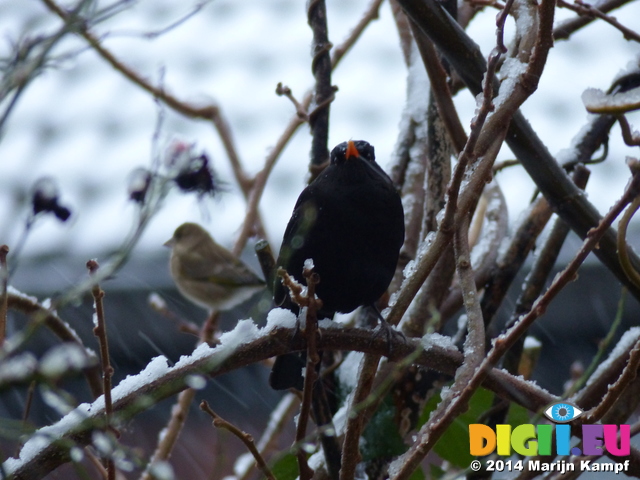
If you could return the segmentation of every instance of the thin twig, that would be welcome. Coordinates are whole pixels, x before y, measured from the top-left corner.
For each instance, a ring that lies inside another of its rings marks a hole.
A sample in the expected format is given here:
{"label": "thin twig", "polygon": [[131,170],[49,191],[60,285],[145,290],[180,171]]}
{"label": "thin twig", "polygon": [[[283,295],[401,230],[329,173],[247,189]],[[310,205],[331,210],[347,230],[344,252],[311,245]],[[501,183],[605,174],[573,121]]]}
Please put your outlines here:
{"label": "thin twig", "polygon": [[365,401],[370,394],[381,356],[377,355],[365,354],[360,363],[358,381],[351,400],[348,410],[348,414],[342,453],[342,463],[340,473],[340,480],[350,480],[355,478],[355,470],[360,459],[359,446],[360,438],[364,424],[365,410],[360,407]]}
{"label": "thin twig", "polygon": [[276,95],[280,96],[284,96],[290,100],[293,104],[296,110],[297,115],[303,120],[308,121],[309,117],[308,113],[305,108],[294,96],[291,90],[288,86],[284,86],[280,81],[276,87]]}
{"label": "thin twig", "polygon": [[92,465],[97,471],[100,476],[100,478],[104,480],[108,480],[108,472],[102,464],[100,460],[95,453],[95,449],[89,447],[85,447],[84,454],[86,455],[90,465]]}
{"label": "thin twig", "polygon": [[8,279],[7,256],[10,248],[6,245],[1,245],[0,248],[0,347],[3,347],[6,336],[6,328],[8,308],[8,297],[7,293]]}
{"label": "thin twig", "polygon": [[609,348],[617,333],[623,317],[626,295],[626,288],[622,287],[615,317],[610,326],[607,335],[598,344],[598,350],[592,359],[589,365],[584,372],[563,394],[563,398],[569,398],[586,384],[599,366],[605,353]]}
{"label": "thin twig", "polygon": [[[277,438],[282,432],[283,429],[291,419],[296,410],[299,400],[295,394],[289,393],[282,398],[277,406],[273,409],[267,426],[264,430],[262,436],[258,442],[256,447],[262,457],[275,446]],[[242,462],[246,469],[243,473],[238,474],[238,480],[247,480],[253,472],[255,465],[247,465],[246,462]]]}
{"label": "thin twig", "polygon": [[308,480],[312,478],[314,472],[310,468],[307,462],[305,449],[303,447],[303,441],[306,435],[307,426],[312,404],[312,395],[317,375],[316,372],[316,366],[319,361],[317,346],[317,312],[321,307],[321,303],[315,297],[315,287],[319,281],[319,275],[306,268],[302,272],[307,282],[305,335],[307,340],[307,356],[303,392],[303,397],[296,432],[296,441],[297,447],[296,454],[298,461],[300,477],[301,480]]}
{"label": "thin twig", "polygon": [[402,10],[401,6],[398,4],[397,0],[390,0],[390,5],[399,35],[401,48],[406,67],[409,67],[411,62],[411,56],[413,37],[410,26],[409,20]]}
{"label": "thin twig", "polygon": [[155,478],[153,471],[155,466],[160,462],[167,461],[170,457],[174,447],[185,424],[190,406],[196,394],[197,390],[191,388],[187,388],[178,395],[178,399],[171,410],[171,417],[167,425],[162,431],[159,441],[153,454],[140,478],[142,480],[151,480]]}
{"label": "thin twig", "polygon": [[359,21],[350,32],[346,39],[340,44],[333,49],[333,53],[331,59],[332,67],[335,69],[346,53],[347,53],[360,37],[360,36],[369,24],[374,20],[379,19],[379,9],[383,1],[384,0],[372,0],[368,7],[365,10]]}
{"label": "thin twig", "polygon": [[313,179],[315,170],[329,161],[328,141],[330,104],[334,96],[334,90],[331,84],[331,74],[332,70],[330,52],[332,46],[328,37],[327,16],[325,0],[311,0],[307,7],[308,22],[313,32],[313,58],[311,68],[316,82],[313,103],[315,108],[309,114],[309,122],[312,138],[310,157],[310,167]]}
{"label": "thin twig", "polygon": [[610,386],[607,393],[598,406],[587,412],[581,420],[584,423],[594,423],[598,421],[607,413],[632,380],[636,379],[638,367],[640,366],[640,340],[638,340],[629,355],[629,360],[622,373],[613,385]]}
{"label": "thin twig", "polygon": [[[475,174],[467,185],[468,194],[460,206],[464,206],[461,213],[457,216],[459,190],[468,164],[478,156],[474,152],[479,139],[485,120],[492,109],[493,87],[492,80],[485,83],[483,104],[479,110],[464,148],[459,157],[457,165],[447,190],[447,201],[442,221],[436,235],[429,249],[418,262],[413,275],[403,284],[395,304],[386,320],[393,325],[397,324],[413,299],[418,290],[433,268],[444,250],[449,246],[456,225],[469,208],[476,202],[475,190],[484,186],[484,179],[486,174],[482,166],[476,165]],[[486,165],[493,162],[502,138],[494,136],[491,144],[487,146],[482,159],[482,164]],[[486,78],[493,79],[500,55],[495,52],[491,55]]]}
{"label": "thin twig", "polygon": [[560,274],[556,277],[543,296],[538,299],[533,306],[532,310],[504,334],[496,339],[491,350],[468,383],[468,387],[462,391],[460,395],[450,400],[446,415],[441,416],[439,423],[434,425],[425,437],[419,434],[419,440],[400,459],[402,465],[392,480],[399,480],[407,478],[425,456],[433,447],[444,431],[453,420],[465,407],[471,396],[480,385],[490,370],[504,354],[527,330],[536,319],[545,311],[549,304],[566,285],[574,279],[578,269],[591,251],[595,248],[599,241],[613,222],[624,209],[640,192],[640,168],[633,164],[632,169],[633,177],[621,198],[603,218],[602,222],[595,228],[590,231],[581,248],[574,258]]}
{"label": "thin twig", "polygon": [[[103,384],[105,407],[105,420],[106,428],[113,430],[112,421],[113,410],[111,392],[111,378],[113,374],[113,368],[110,363],[107,332],[103,301],[104,296],[104,292],[97,283],[92,289],[92,293],[94,300],[96,323],[93,332],[98,339],[100,347],[100,354],[103,372]],[[109,480],[115,480],[116,475],[114,462],[112,458],[108,458],[106,466]],[[95,274],[99,267],[98,263],[94,260],[89,260],[86,265],[91,275]]]}
{"label": "thin twig", "polygon": [[153,310],[169,320],[175,323],[179,331],[185,333],[198,337],[200,330],[196,324],[190,321],[185,320],[169,308],[165,301],[156,293],[149,294],[148,303],[149,307]]}
{"label": "thin twig", "polygon": [[255,459],[256,463],[267,479],[272,480],[276,480],[276,479],[262,456],[256,447],[252,436],[240,430],[239,428],[225,420],[214,412],[206,401],[204,399],[200,405],[200,409],[210,415],[213,419],[213,425],[217,428],[223,428],[230,432],[242,441],[251,453]]}
{"label": "thin twig", "polygon": [[[460,370],[456,374],[455,384],[464,387],[484,357],[485,347],[485,338],[483,315],[475,282],[474,273],[471,263],[468,237],[469,219],[467,222],[463,222],[454,235],[454,248],[456,260],[456,269],[460,282],[465,310],[467,317],[467,337],[464,344],[464,350],[465,360]],[[451,395],[457,392],[452,388]]]}
{"label": "thin twig", "polygon": [[[168,423],[160,437],[153,455],[146,467],[140,478],[142,480],[151,480],[153,477],[153,467],[159,462],[165,461],[169,459],[181,433],[188,416],[189,410],[196,394],[197,390],[193,388],[188,388],[178,394],[178,398],[171,410],[171,416]],[[198,345],[202,343],[214,344],[219,312],[211,311],[208,315],[198,333],[199,340]]]}
{"label": "thin twig", "polygon": [[[305,340],[295,327],[274,329],[232,349],[212,349],[180,367],[173,368],[159,377],[140,378],[127,394],[119,398],[113,406],[120,420],[125,422],[162,401],[173,396],[188,387],[185,379],[193,375],[206,375],[217,377],[234,370],[294,350],[303,350],[306,346]],[[398,336],[392,336],[388,339],[367,328],[335,328],[321,329],[321,334],[318,338],[318,348],[326,350],[348,350],[389,356],[390,360],[400,362],[410,357],[412,363],[452,376],[462,363],[462,354],[455,348],[430,343],[427,347],[421,339],[403,339]],[[79,446],[91,443],[92,433],[104,422],[104,405],[97,405],[88,412],[81,408],[79,413],[87,418],[79,424],[55,424],[57,429],[56,441],[31,450],[28,461],[15,459],[13,473],[16,477],[40,478],[65,462],[68,440]],[[517,403],[534,412],[558,399],[551,394],[532,383],[511,375],[495,367],[487,373],[483,385],[506,399]],[[640,466],[640,459],[632,457],[632,462]]]}
{"label": "thin twig", "polygon": [[[620,125],[623,139],[626,145],[631,146],[640,146],[640,135],[634,134],[625,116],[623,115],[617,115],[616,117]],[[634,109],[640,108],[640,102],[635,102],[638,104]]]}
{"label": "thin twig", "polygon": [[[242,227],[232,250],[236,254],[242,250],[250,236],[258,215],[258,208],[267,182],[272,170],[284,149],[300,126],[306,122],[301,118],[297,113],[292,117],[265,160],[263,167],[256,175],[247,199],[246,215]],[[343,43],[334,49],[331,61],[334,70],[348,50],[353,46],[369,23],[378,17],[378,11],[382,0],[373,0],[357,24]],[[309,91],[300,103],[302,109],[307,112],[312,102],[312,95]]]}
{"label": "thin twig", "polygon": [[454,246],[456,258],[456,267],[462,288],[465,308],[468,319],[468,332],[464,347],[465,360],[456,372],[455,380],[446,397],[442,399],[438,406],[417,434],[417,440],[401,458],[401,466],[392,478],[396,480],[405,479],[411,474],[455,418],[466,409],[466,405],[470,397],[469,391],[475,391],[469,385],[483,360],[485,351],[484,342],[484,323],[469,254],[468,235],[469,218],[460,225],[454,236]]}
{"label": "thin twig", "polygon": [[272,294],[273,291],[276,275],[276,262],[273,253],[269,244],[266,240],[261,240],[256,243],[254,249],[260,265],[267,287]]}
{"label": "thin twig", "polygon": [[496,271],[492,274],[484,293],[482,301],[483,312],[485,320],[488,324],[493,322],[496,314],[516,276],[531,252],[535,248],[537,239],[549,221],[553,212],[549,204],[544,197],[541,196],[531,204],[522,220],[517,226],[512,239],[507,248],[498,259]]}
{"label": "thin twig", "polygon": [[[228,123],[223,117],[218,105],[211,104],[203,106],[198,106],[185,102],[170,94],[162,87],[157,87],[153,85],[144,77],[123,63],[110,51],[102,45],[100,39],[90,32],[87,26],[81,22],[74,22],[75,29],[100,56],[132,82],[157,98],[177,112],[190,118],[198,118],[212,122],[221,139],[237,180],[244,194],[248,195],[249,187],[251,183],[243,169],[236,150]],[[42,0],[48,8],[61,18],[66,24],[75,20],[57,4],[52,0]]]}
{"label": "thin twig", "polygon": [[640,206],[640,196],[632,202],[622,216],[618,224],[618,254],[621,266],[631,281],[637,285],[640,289],[640,274],[632,264],[629,258],[628,249],[629,248],[626,241],[626,236],[628,226],[631,219]]}
{"label": "thin twig", "polygon": [[585,3],[580,0],[574,0],[573,4],[567,2],[563,0],[558,0],[557,2],[558,6],[566,8],[575,12],[582,16],[599,18],[610,24],[621,32],[626,40],[633,40],[640,43],[640,34],[631,29],[628,28],[623,25],[614,17],[607,15],[598,8],[593,5]]}
{"label": "thin twig", "polygon": [[[92,350],[86,348],[79,336],[69,326],[66,322],[48,309],[38,303],[36,299],[17,294],[8,293],[8,306],[12,309],[34,318],[34,329],[42,323],[48,328],[59,338],[64,342],[71,342],[86,350],[88,356],[94,359],[98,359]],[[103,389],[100,365],[95,366],[84,370],[85,376],[93,397],[96,398],[103,394]]]}
{"label": "thin twig", "polygon": [[467,141],[467,136],[456,110],[453,101],[451,91],[447,82],[447,73],[444,69],[432,41],[416,26],[415,22],[411,21],[412,30],[429,78],[432,91],[432,95],[436,102],[437,107],[456,154],[462,152]]}
{"label": "thin twig", "polygon": [[[475,213],[478,224],[488,223],[482,227],[484,235],[481,242],[481,256],[474,267],[475,273],[475,281],[477,288],[484,288],[500,270],[503,262],[498,261],[502,242],[506,235],[509,228],[508,213],[506,202],[499,186],[496,182],[492,182],[484,189],[482,200],[488,205],[484,219],[479,216],[479,208]],[[441,302],[438,311],[440,316],[439,325],[444,325],[450,317],[462,307],[462,290],[459,284],[454,284],[448,290],[446,298]],[[472,239],[470,235],[470,244],[472,244]],[[518,236],[517,232],[514,237]]]}
{"label": "thin twig", "polygon": [[[579,15],[575,17],[561,22],[554,28],[553,35],[554,40],[569,39],[571,34],[589,24],[595,20],[595,16]],[[633,1],[634,0],[605,0],[598,3],[598,7],[601,12],[606,13]],[[559,7],[563,5],[558,2]]]}
{"label": "thin twig", "polygon": [[[27,426],[35,392],[36,382],[34,379],[29,385],[27,392],[22,421],[22,426],[23,432],[27,433]],[[21,441],[17,446],[17,448],[15,456],[19,456],[20,450],[23,446],[23,444]]]}

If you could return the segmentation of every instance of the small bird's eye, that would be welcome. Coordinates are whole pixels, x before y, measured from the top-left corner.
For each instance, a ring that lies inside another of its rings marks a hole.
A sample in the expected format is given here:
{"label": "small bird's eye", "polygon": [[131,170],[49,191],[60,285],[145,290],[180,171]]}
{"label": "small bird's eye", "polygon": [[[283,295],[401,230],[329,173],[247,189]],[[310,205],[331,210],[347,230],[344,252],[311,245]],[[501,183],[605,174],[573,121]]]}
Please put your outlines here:
{"label": "small bird's eye", "polygon": [[583,412],[579,407],[565,402],[550,405],[544,412],[545,416],[555,423],[566,423],[574,420],[580,417]]}

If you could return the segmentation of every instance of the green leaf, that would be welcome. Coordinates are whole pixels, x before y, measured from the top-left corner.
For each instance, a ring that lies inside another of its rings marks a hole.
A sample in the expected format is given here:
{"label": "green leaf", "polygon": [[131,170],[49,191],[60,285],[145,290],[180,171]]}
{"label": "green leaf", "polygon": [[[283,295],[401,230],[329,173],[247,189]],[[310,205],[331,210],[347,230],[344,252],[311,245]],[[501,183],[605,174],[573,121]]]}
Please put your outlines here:
{"label": "green leaf", "polygon": [[[429,465],[430,469],[430,478],[433,479],[438,479],[443,478],[446,472],[439,466],[432,463]],[[424,479],[424,474],[421,470],[421,472]]]}
{"label": "green leaf", "polygon": [[530,421],[530,412],[524,407],[516,403],[512,402],[510,405],[509,410],[507,417],[507,423],[514,428],[519,425],[523,424],[534,423]]}
{"label": "green leaf", "polygon": [[[466,468],[474,458],[469,454],[469,424],[476,423],[481,414],[491,407],[493,395],[490,391],[480,388],[474,394],[469,403],[469,410],[456,418],[434,447],[434,451],[443,459],[448,461],[452,464],[461,468]],[[422,413],[420,420],[420,427],[428,420],[429,416],[440,401],[439,394],[428,401]]]}
{"label": "green leaf", "polygon": [[425,476],[423,470],[422,472],[422,468],[418,468],[413,472],[409,478],[409,480],[425,480],[426,477]]}
{"label": "green leaf", "polygon": [[276,479],[281,480],[295,480],[299,475],[298,471],[298,467],[297,460],[296,456],[292,454],[286,454],[278,460],[276,462],[271,469]]}
{"label": "green leaf", "polygon": [[385,458],[391,458],[405,452],[407,447],[398,432],[398,426],[396,422],[396,410],[389,395],[387,395],[373,417],[367,425],[363,433],[362,457],[364,461]]}

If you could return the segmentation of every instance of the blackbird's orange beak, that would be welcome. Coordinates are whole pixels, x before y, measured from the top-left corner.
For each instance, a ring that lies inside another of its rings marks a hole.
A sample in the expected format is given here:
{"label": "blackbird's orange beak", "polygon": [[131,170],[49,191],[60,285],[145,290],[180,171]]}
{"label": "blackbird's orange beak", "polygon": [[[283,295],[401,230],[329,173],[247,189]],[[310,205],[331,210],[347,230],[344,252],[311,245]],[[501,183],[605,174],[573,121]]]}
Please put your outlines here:
{"label": "blackbird's orange beak", "polygon": [[347,143],[347,147],[345,155],[346,159],[350,159],[352,157],[358,158],[360,155],[353,141],[349,140]]}

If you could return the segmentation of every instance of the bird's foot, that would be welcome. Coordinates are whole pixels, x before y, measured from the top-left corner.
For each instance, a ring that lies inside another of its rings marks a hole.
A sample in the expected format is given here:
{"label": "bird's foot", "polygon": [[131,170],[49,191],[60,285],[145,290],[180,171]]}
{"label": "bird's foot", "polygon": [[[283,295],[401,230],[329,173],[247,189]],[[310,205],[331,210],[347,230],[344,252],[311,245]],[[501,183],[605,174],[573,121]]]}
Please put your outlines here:
{"label": "bird's foot", "polygon": [[402,332],[397,330],[384,319],[380,315],[379,320],[379,324],[374,331],[374,336],[384,335],[388,346],[387,357],[392,357],[394,352],[393,347],[393,336],[401,340],[406,344],[406,337]]}

